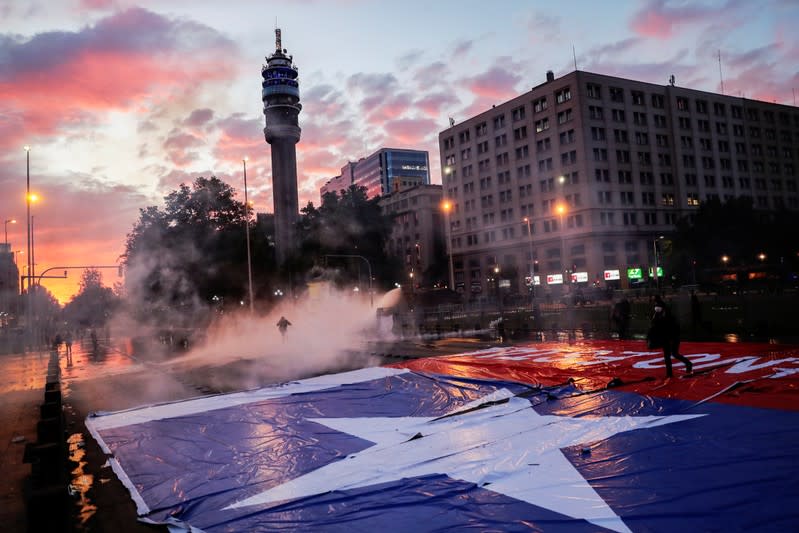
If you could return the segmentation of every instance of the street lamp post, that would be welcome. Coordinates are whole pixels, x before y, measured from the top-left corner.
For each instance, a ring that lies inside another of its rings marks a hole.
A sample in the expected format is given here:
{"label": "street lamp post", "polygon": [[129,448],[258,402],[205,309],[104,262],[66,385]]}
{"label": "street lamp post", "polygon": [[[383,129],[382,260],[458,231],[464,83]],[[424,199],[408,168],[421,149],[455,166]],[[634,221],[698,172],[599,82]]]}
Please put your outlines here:
{"label": "street lamp post", "polygon": [[249,210],[246,167],[248,157],[245,156],[242,161],[243,165],[244,192],[245,206],[245,233],[246,237],[247,259],[248,283],[249,305],[250,313],[254,313],[253,288],[252,279],[251,256],[249,221]]}
{"label": "street lamp post", "polygon": [[455,290],[454,281],[454,270],[452,252],[452,245],[450,217],[450,212],[452,209],[452,202],[446,199],[442,204],[442,209],[445,214],[445,227],[446,247],[448,256],[449,276],[449,286],[450,290]]}
{"label": "street lamp post", "polygon": [[653,272],[656,282],[656,290],[660,291],[659,290],[660,286],[659,285],[659,277],[658,273],[659,261],[658,247],[657,245],[658,241],[664,239],[664,236],[659,236],[657,239],[653,240],[654,264],[654,272]]}
{"label": "street lamp post", "polygon": [[4,240],[5,244],[8,244],[8,224],[10,223],[15,224],[17,220],[13,219],[6,219],[4,222],[5,238]]}
{"label": "street lamp post", "polygon": [[565,228],[563,222],[566,211],[566,206],[562,203],[557,205],[556,210],[558,214],[559,218],[560,234],[560,242],[561,268],[563,279],[564,287],[567,282],[568,276],[568,269],[566,268],[564,246],[565,242],[564,232]]}
{"label": "street lamp post", "polygon": [[[26,154],[26,204],[27,212],[26,216],[27,236],[27,267],[28,275],[31,276],[31,212],[30,177],[30,146],[24,146]],[[27,291],[26,322],[26,326],[28,341],[28,345],[32,344],[31,334],[32,306],[31,285],[30,278],[28,278]]]}
{"label": "street lamp post", "polygon": [[530,270],[531,294],[531,310],[534,306],[535,290],[535,273],[534,262],[533,241],[531,227],[531,221],[530,217],[524,217],[524,221],[527,225],[528,238],[529,242]]}

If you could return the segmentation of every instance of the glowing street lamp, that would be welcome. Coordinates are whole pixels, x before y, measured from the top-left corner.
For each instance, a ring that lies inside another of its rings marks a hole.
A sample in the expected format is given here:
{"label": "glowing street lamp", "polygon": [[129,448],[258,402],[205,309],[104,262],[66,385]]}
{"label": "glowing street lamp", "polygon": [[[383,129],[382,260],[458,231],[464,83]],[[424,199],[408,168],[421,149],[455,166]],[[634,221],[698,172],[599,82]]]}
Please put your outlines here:
{"label": "glowing street lamp", "polygon": [[[453,264],[451,236],[450,213],[453,207],[451,200],[444,200],[441,205],[441,209],[444,211],[445,217],[445,234],[447,241],[447,248],[449,267],[449,286],[450,290],[455,290],[454,283],[454,269]],[[445,169],[449,169],[449,167],[445,167]]]}
{"label": "glowing street lamp", "polygon": [[32,346],[32,331],[31,327],[32,323],[32,311],[31,278],[32,273],[31,244],[31,204],[30,181],[30,146],[25,145],[24,149],[26,153],[26,202],[27,212],[26,216],[27,234],[27,269],[28,279],[26,328],[28,335],[28,343]]}
{"label": "glowing street lamp", "polygon": [[759,253],[757,257],[762,262],[764,262],[766,258],[766,254],[761,252],[762,253]]}
{"label": "glowing street lamp", "polygon": [[246,164],[248,160],[247,156],[242,158],[243,166],[244,191],[245,201],[245,228],[247,255],[248,287],[250,313],[252,314],[254,310],[252,277],[251,260],[250,234],[249,225],[249,212],[250,206],[248,200],[248,195],[246,171]]}
{"label": "glowing street lamp", "polygon": [[721,258],[722,263],[726,266],[729,260],[729,256],[725,255],[722,255]]}
{"label": "glowing street lamp", "polygon": [[5,238],[4,243],[8,245],[8,232],[7,228],[9,223],[16,224],[17,221],[14,219],[6,219],[4,222],[5,234]]}

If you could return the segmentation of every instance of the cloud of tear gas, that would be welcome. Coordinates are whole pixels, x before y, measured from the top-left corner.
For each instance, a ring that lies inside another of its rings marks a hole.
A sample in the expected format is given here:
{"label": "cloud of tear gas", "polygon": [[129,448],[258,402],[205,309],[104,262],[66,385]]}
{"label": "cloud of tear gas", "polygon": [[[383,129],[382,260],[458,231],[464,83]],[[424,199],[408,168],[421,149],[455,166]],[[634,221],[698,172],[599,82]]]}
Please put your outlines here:
{"label": "cloud of tear gas", "polygon": [[[210,327],[205,342],[191,352],[172,361],[175,370],[191,367],[207,367],[203,374],[210,379],[211,387],[221,391],[252,388],[262,385],[355,368],[378,365],[381,359],[369,353],[368,342],[392,334],[381,333],[375,308],[371,306],[367,296],[353,292],[328,289],[309,293],[296,301],[277,306],[267,316],[252,316],[244,312],[222,318]],[[276,323],[284,316],[291,324],[283,338]]]}

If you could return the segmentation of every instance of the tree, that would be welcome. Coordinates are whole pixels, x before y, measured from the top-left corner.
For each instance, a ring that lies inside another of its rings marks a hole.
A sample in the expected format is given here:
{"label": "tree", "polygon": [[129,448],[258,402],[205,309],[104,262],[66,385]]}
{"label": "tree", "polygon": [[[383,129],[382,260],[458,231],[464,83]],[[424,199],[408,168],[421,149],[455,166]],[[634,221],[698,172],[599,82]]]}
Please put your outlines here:
{"label": "tree", "polygon": [[64,306],[63,316],[71,325],[86,328],[102,327],[119,306],[119,299],[111,288],[103,286],[101,273],[96,269],[87,269],[83,271],[79,287],[79,292]]}
{"label": "tree", "polygon": [[[385,285],[397,279],[400,271],[400,266],[385,254],[385,245],[391,230],[391,219],[382,214],[379,204],[379,198],[367,199],[366,188],[353,185],[340,195],[334,192],[323,195],[321,207],[317,208],[310,202],[301,211],[302,215],[299,224],[299,234],[301,238],[298,266],[300,270],[307,271],[315,264],[320,265],[325,264],[326,255],[361,255],[369,261],[378,282]],[[336,258],[337,265],[345,259]],[[357,265],[359,260],[355,259],[352,264]],[[344,281],[352,281],[352,277]]]}
{"label": "tree", "polygon": [[[127,268],[125,292],[140,316],[156,321],[168,321],[170,325],[191,325],[202,319],[211,302],[239,302],[245,298],[247,285],[245,230],[245,205],[235,200],[235,190],[215,177],[207,178],[199,177],[190,187],[184,184],[164,198],[164,209],[152,206],[140,210],[140,217],[127,237],[125,253],[121,256]],[[251,232],[253,257],[259,259],[259,263],[253,263],[254,283],[256,287],[268,284],[266,277],[274,262],[267,235],[260,232]]]}

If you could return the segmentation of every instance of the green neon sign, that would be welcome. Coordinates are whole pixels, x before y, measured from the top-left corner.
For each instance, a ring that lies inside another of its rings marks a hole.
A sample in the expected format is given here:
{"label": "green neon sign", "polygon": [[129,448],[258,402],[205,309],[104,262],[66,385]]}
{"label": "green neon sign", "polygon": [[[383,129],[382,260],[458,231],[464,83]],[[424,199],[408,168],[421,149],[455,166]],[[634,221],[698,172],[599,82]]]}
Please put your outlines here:
{"label": "green neon sign", "polygon": [[643,277],[643,272],[642,268],[628,268],[627,271],[627,275],[628,279],[635,280],[644,278]]}

